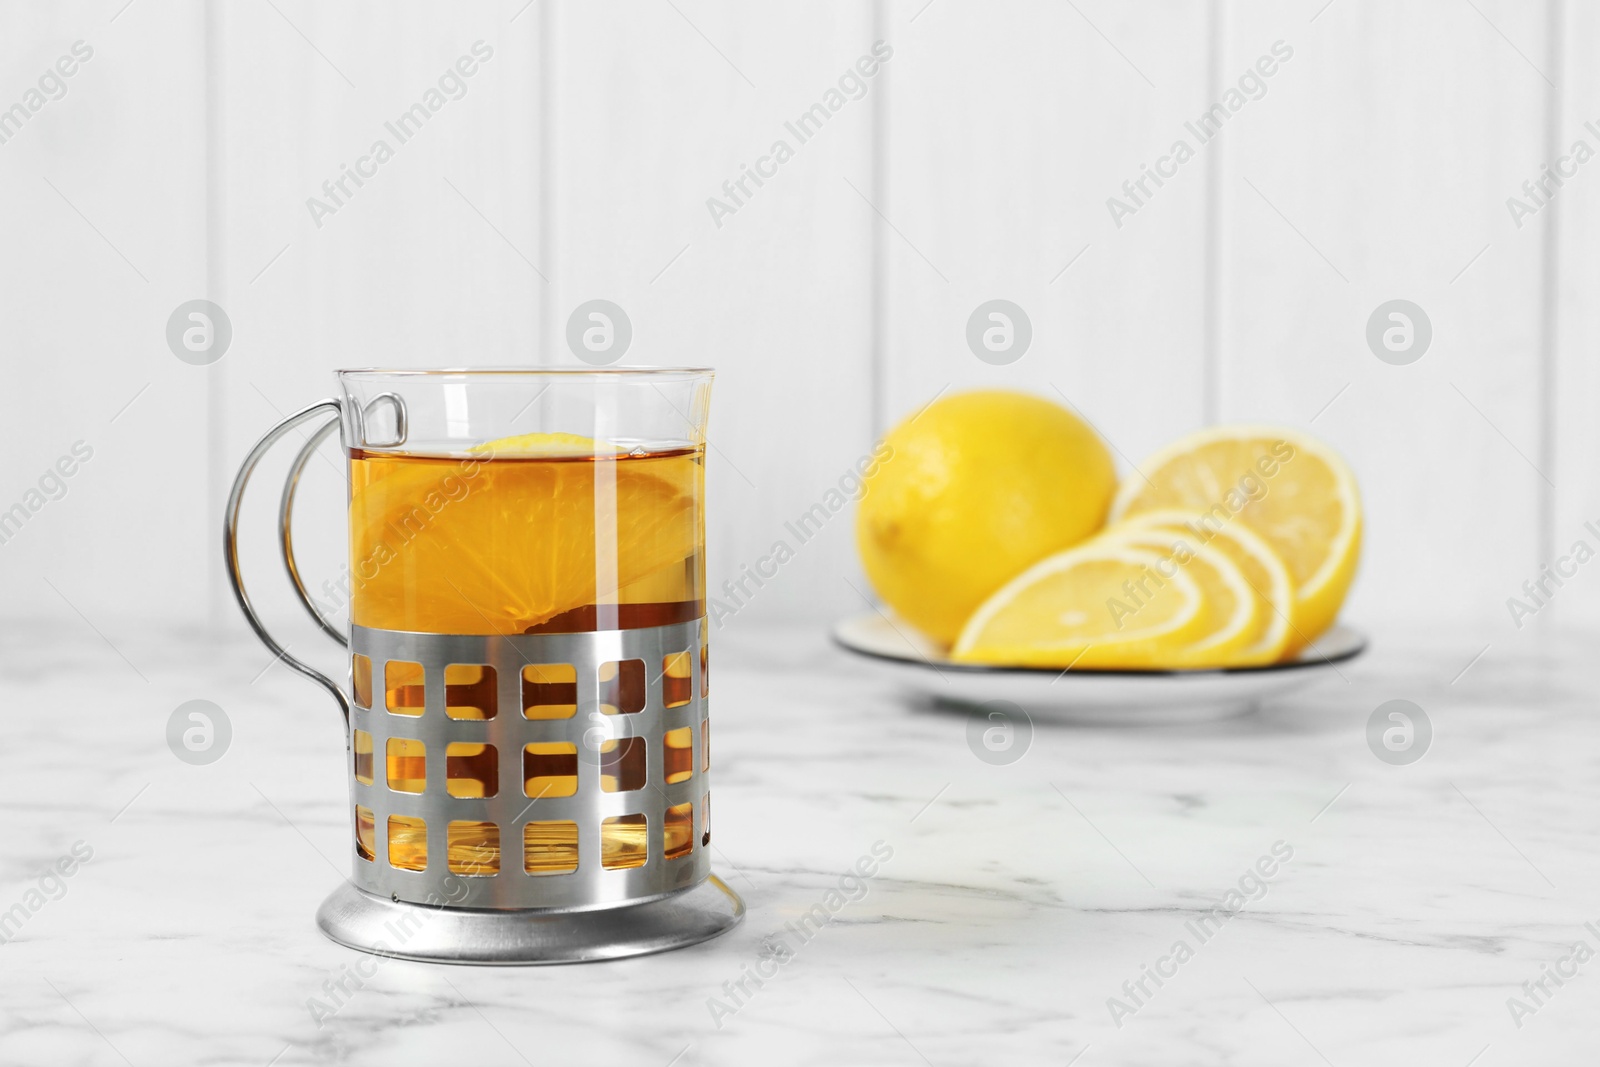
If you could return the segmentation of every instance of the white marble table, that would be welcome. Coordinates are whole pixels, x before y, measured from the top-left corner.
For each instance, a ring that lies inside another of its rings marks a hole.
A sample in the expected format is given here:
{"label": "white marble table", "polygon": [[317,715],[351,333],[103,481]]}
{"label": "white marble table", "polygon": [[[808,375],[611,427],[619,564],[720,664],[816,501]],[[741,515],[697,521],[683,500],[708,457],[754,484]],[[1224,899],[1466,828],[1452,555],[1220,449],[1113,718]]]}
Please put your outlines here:
{"label": "white marble table", "polygon": [[[320,1024],[308,1003],[362,958],[320,936],[312,914],[347,869],[346,795],[336,709],[311,685],[277,666],[256,646],[191,634],[108,627],[117,653],[86,627],[61,625],[0,633],[0,683],[9,731],[0,753],[0,910],[22,903],[28,917],[0,949],[0,1064],[680,1064],[1435,1064],[1448,1066],[1593,1062],[1600,1025],[1600,959],[1559,965],[1574,976],[1534,1001],[1525,989],[1600,930],[1600,723],[1592,647],[1576,639],[1502,637],[1461,675],[1488,637],[1398,629],[1338,679],[1248,718],[1213,725],[1132,729],[1040,727],[1025,758],[1010,767],[985,766],[967,749],[962,718],[914,708],[809,627],[718,635],[713,688],[716,868],[750,905],[745,923],[720,940],[676,953],[608,964],[536,969],[453,968],[387,961]],[[763,963],[762,944],[819,902],[877,841],[893,853],[861,892],[780,967]],[[1436,725],[1432,751],[1412,767],[1380,763],[1364,742],[1367,715],[1392,696],[1418,701]],[[216,700],[233,722],[231,749],[211,766],[185,766],[169,752],[163,735],[171,709],[192,697]],[[1193,924],[1279,842],[1287,850],[1259,898],[1197,937]],[[729,1017],[714,1019],[711,1001],[756,966],[775,973]],[[39,894],[40,874],[79,843],[93,856]],[[1514,1021],[1506,1002],[1515,995],[1535,1010]]]}

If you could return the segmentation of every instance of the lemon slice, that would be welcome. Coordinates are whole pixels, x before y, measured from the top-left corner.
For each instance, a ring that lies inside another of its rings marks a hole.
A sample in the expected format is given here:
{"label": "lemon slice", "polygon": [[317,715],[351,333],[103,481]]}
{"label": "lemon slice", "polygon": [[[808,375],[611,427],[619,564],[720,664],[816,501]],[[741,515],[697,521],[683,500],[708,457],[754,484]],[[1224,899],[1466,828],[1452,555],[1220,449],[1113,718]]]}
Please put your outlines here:
{"label": "lemon slice", "polygon": [[[1238,653],[1257,636],[1262,608],[1238,566],[1225,553],[1188,536],[1156,526],[1129,524],[1109,530],[1104,536],[1109,540],[1155,553],[1166,564],[1162,573],[1177,568],[1195,579],[1202,593],[1208,622],[1206,628],[1187,645],[1174,651],[1165,666],[1203,668],[1236,665]],[[1140,609],[1123,600],[1125,607],[1118,612],[1125,621],[1135,621]]]}
{"label": "lemon slice", "polygon": [[1157,529],[1165,532],[1170,540],[1187,546],[1200,545],[1219,551],[1233,562],[1240,572],[1259,608],[1249,641],[1233,654],[1232,665],[1246,666],[1272,663],[1283,659],[1292,636],[1290,621],[1293,610],[1293,584],[1286,566],[1269,544],[1242,524],[1232,523],[1203,536],[1208,531],[1193,522],[1187,513],[1172,508],[1140,514],[1120,524],[1118,528]]}
{"label": "lemon slice", "polygon": [[[1176,652],[1206,631],[1209,619],[1200,585],[1180,568],[1172,569],[1170,577],[1162,576],[1163,559],[1156,553],[1098,538],[1043,559],[1003,586],[980,606],[960,633],[950,656],[957,661],[1020,666],[1130,668],[1162,667],[1170,663]],[[1138,605],[1131,615],[1123,611],[1132,598]]]}
{"label": "lemon slice", "polygon": [[[695,454],[633,457],[609,444],[570,434],[533,434],[505,438],[474,447],[472,459],[382,454],[352,462],[351,568],[360,581],[352,602],[352,620],[360,626],[451,634],[521,634],[569,611],[616,602],[622,591],[650,583],[675,591],[703,545],[704,468]],[[682,595],[660,596],[661,601],[685,599]]]}
{"label": "lemon slice", "polygon": [[1238,524],[1261,536],[1285,563],[1295,589],[1287,655],[1314,640],[1333,622],[1355,575],[1360,550],[1362,514],[1356,480],[1346,463],[1326,444],[1289,428],[1232,425],[1207,429],[1180,439],[1141,465],[1142,474],[1126,481],[1112,506],[1113,520],[1169,507],[1180,510],[1199,530],[1216,531]]}

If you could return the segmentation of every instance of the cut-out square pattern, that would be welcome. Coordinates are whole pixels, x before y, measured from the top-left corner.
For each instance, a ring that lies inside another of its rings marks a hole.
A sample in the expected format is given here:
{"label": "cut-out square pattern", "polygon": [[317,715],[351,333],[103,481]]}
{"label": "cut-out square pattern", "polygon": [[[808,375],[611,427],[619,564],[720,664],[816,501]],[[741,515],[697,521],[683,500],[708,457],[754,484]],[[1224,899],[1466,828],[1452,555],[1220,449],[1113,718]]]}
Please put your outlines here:
{"label": "cut-out square pattern", "polygon": [[709,801],[709,793],[703,795],[702,802],[702,831],[701,842],[702,846],[708,846],[711,838],[711,815]]}
{"label": "cut-out square pattern", "polygon": [[446,758],[447,774],[447,790],[450,796],[461,798],[482,798],[493,797],[497,794],[499,781],[498,752],[496,746],[480,743],[451,742],[447,746]]}
{"label": "cut-out square pattern", "polygon": [[687,803],[666,808],[663,831],[664,853],[665,858],[670,860],[689,855],[693,849],[693,829],[692,804]]}
{"label": "cut-out square pattern", "polygon": [[666,732],[664,736],[663,771],[666,783],[671,784],[687,780],[693,775],[693,731],[691,727],[683,727]]}
{"label": "cut-out square pattern", "polygon": [[352,688],[354,703],[359,707],[370,709],[372,705],[372,667],[370,658],[363,654],[354,654],[352,658]]}
{"label": "cut-out square pattern", "polygon": [[356,805],[355,810],[356,848],[358,856],[364,860],[372,862],[375,858],[375,820],[373,812],[367,807]]}
{"label": "cut-out square pattern", "polygon": [[703,698],[709,696],[709,644],[702,643],[700,654],[701,680],[701,693]]}
{"label": "cut-out square pattern", "polygon": [[446,713],[449,718],[472,720],[495,719],[497,712],[497,675],[493,666],[450,664],[445,669]]}
{"label": "cut-out square pattern", "polygon": [[411,716],[419,716],[423,714],[425,704],[424,691],[424,672],[420,663],[405,661],[388,661],[385,666],[385,705],[392,714]]}
{"label": "cut-out square pattern", "polygon": [[448,867],[451,872],[473,876],[492,876],[500,871],[500,828],[493,822],[470,820],[455,820],[447,824],[447,851]]}
{"label": "cut-out square pattern", "polygon": [[604,662],[599,669],[600,697],[601,711],[606,714],[633,714],[642,711],[646,705],[647,687],[644,661],[637,659]]}
{"label": "cut-out square pattern", "polygon": [[702,720],[701,724],[702,740],[702,773],[710,771],[709,717]]}
{"label": "cut-out square pattern", "polygon": [[690,652],[686,651],[664,656],[662,672],[663,701],[664,707],[671,708],[688,705],[692,699],[693,681],[693,663]]}
{"label": "cut-out square pattern", "polygon": [[603,742],[600,749],[601,789],[606,792],[626,792],[642,789],[646,783],[646,740],[640,737],[629,737]]}
{"label": "cut-out square pattern", "polygon": [[573,796],[577,789],[577,753],[574,744],[562,742],[531,743],[525,746],[523,756],[524,793],[531,798]]}
{"label": "cut-out square pattern", "polygon": [[607,869],[626,869],[644,866],[648,857],[648,818],[642,814],[630,814],[603,819],[601,830],[602,866]]}
{"label": "cut-out square pattern", "polygon": [[524,868],[527,874],[542,875],[570,873],[578,868],[578,825],[571,821],[534,821],[524,827]]}
{"label": "cut-out square pattern", "polygon": [[571,664],[529,664],[522,669],[522,700],[524,716],[529,719],[554,719],[569,718],[575,715],[577,704],[576,670]]}
{"label": "cut-out square pattern", "polygon": [[372,785],[374,780],[373,771],[373,737],[367,730],[355,729],[352,736],[353,770],[356,780],[362,785]]}
{"label": "cut-out square pattern", "polygon": [[387,821],[389,865],[398,869],[423,872],[427,867],[427,837],[425,821],[418,817],[391,815]]}
{"label": "cut-out square pattern", "polygon": [[424,743],[418,740],[391,737],[386,743],[386,774],[388,787],[393,791],[417,794],[424,793],[426,781],[426,753]]}

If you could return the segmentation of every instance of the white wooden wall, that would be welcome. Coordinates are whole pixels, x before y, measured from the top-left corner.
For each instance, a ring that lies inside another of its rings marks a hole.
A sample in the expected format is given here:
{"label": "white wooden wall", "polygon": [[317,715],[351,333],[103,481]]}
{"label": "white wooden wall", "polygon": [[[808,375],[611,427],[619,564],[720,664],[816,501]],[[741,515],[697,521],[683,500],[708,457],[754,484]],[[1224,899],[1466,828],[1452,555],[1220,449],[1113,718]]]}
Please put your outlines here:
{"label": "white wooden wall", "polygon": [[[1001,384],[1069,400],[1131,461],[1174,436],[1219,419],[1310,424],[1356,464],[1369,506],[1367,555],[1349,615],[1375,626],[1429,618],[1513,639],[1504,601],[1550,557],[1600,517],[1596,283],[1597,161],[1519,230],[1504,202],[1578,137],[1600,150],[1600,85],[1586,60],[1600,40],[1600,13],[1564,0],[1072,0],[854,0],[752,5],[723,0],[210,3],[0,0],[0,107],[10,106],[77,39],[95,56],[0,152],[0,338],[5,404],[0,510],[16,501],[77,439],[95,455],[0,553],[0,616],[86,618],[109,627],[151,617],[238,626],[220,580],[217,528],[227,479],[252,440],[283,413],[328,394],[335,366],[575,364],[562,339],[570,309],[595,296],[621,303],[635,324],[628,362],[717,366],[712,435],[713,586],[762,554],[891,423],[943,390]],[[848,513],[802,551],[738,618],[828,617],[862,608]],[[1105,204],[1279,40],[1294,50],[1253,100],[1134,216],[1115,226]],[[494,54],[437,116],[319,229],[305,204],[480,39]],[[879,38],[894,49],[880,74],[719,227],[705,203],[758,157]],[[185,366],[165,348],[163,325],[177,303],[206,295],[233,321],[233,348],[214,367]],[[1413,366],[1380,363],[1363,340],[1372,308],[1395,297],[1417,301],[1433,320],[1433,348]],[[963,340],[971,310],[996,296],[1021,304],[1033,321],[1033,348],[1012,366],[980,363]],[[308,571],[328,576],[340,565],[338,456],[314,467],[300,526]],[[1600,565],[1569,583],[1544,619],[1600,616]],[[252,562],[263,569],[274,486],[253,510]]]}

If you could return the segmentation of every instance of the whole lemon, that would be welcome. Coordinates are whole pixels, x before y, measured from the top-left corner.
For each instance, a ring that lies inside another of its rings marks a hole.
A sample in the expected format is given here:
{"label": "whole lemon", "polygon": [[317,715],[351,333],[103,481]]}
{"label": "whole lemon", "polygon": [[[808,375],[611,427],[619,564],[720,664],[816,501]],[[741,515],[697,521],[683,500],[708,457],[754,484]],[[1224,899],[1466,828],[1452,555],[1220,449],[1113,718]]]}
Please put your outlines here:
{"label": "whole lemon", "polygon": [[1057,403],[1029,394],[996,389],[955,394],[935,401],[894,428],[885,439],[887,455],[867,477],[857,516],[857,542],[865,573],[883,601],[928,637],[949,645],[957,637],[968,618],[987,597],[1028,566],[1095,533],[1103,524],[1117,484],[1109,451],[1092,428]]}

